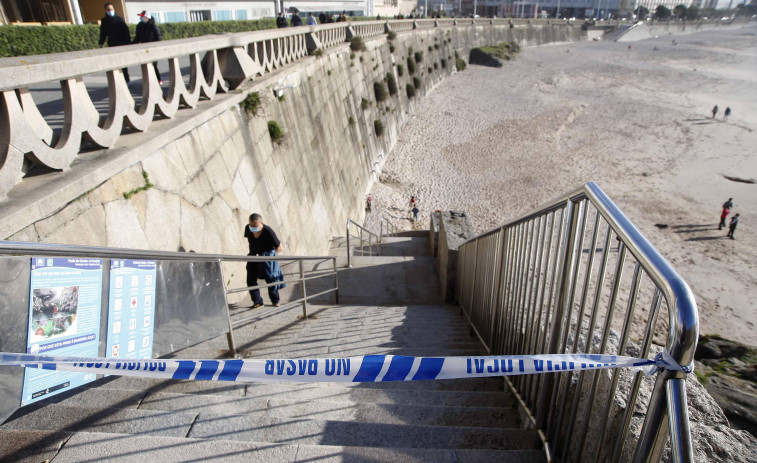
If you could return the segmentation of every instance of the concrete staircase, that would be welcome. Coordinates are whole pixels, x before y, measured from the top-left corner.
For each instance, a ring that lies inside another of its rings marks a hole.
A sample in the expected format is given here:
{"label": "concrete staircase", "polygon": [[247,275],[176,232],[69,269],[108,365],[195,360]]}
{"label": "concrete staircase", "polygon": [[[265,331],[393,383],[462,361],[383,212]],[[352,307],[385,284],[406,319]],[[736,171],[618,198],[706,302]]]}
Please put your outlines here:
{"label": "concrete staircase", "polygon": [[[0,427],[0,461],[61,462],[137,461],[416,462],[546,462],[536,431],[522,429],[515,401],[499,379],[429,381],[350,384],[238,383],[174,381],[111,377],[22,409]],[[267,307],[234,315],[256,317],[235,330],[238,347],[244,358],[342,357],[375,354],[442,356],[483,354],[482,348],[469,331],[457,308],[438,303],[439,289],[430,256],[406,253],[428,253],[424,237],[406,237],[385,240],[386,256],[356,256],[352,268],[340,270],[340,306],[326,304],[310,307],[311,320],[296,320],[300,307],[284,310]],[[216,358],[225,354],[226,340],[224,335],[176,353],[176,358]],[[337,239],[332,246],[335,254],[345,253]]]}

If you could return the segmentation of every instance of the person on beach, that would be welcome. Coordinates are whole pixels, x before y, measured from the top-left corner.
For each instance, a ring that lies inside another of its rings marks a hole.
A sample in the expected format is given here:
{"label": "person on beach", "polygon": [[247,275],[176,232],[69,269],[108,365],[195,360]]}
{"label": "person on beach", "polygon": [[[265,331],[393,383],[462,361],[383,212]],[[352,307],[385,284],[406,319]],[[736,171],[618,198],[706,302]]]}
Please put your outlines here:
{"label": "person on beach", "polygon": [[[101,19],[100,30],[99,47],[102,48],[107,40],[108,47],[122,46],[131,44],[130,32],[128,27],[123,18],[119,16],[115,13],[115,9],[113,3],[105,3],[104,5],[106,16]],[[122,70],[126,83],[130,85],[130,79],[127,67]]]}
{"label": "person on beach", "polygon": [[[272,228],[264,224],[261,215],[257,213],[252,213],[249,218],[249,224],[244,230],[244,237],[248,240],[249,246],[248,256],[275,256],[283,250],[282,246],[276,234]],[[246,266],[247,274],[247,287],[256,286],[258,279],[263,279],[267,283],[283,282],[283,274],[277,260],[267,262],[248,262]],[[280,297],[278,291],[286,286],[282,283],[281,285],[268,286],[268,292],[271,303],[274,307],[279,307]],[[264,305],[259,289],[249,290],[253,304],[253,308],[258,308]]]}
{"label": "person on beach", "polygon": [[715,118],[718,111],[718,107],[719,106],[715,105],[712,110],[712,116],[713,120]]}
{"label": "person on beach", "polygon": [[730,213],[730,209],[732,205],[730,198],[729,201],[723,204],[720,220],[719,226],[719,230],[726,226],[726,219],[729,213]]}
{"label": "person on beach", "polygon": [[415,207],[412,208],[411,211],[413,214],[413,221],[416,222],[418,221],[419,210],[416,205]]}
{"label": "person on beach", "polygon": [[416,196],[411,196],[410,200],[409,205],[411,209],[415,207],[417,205],[417,201],[415,197]]}
{"label": "person on beach", "polygon": [[[162,40],[162,35],[154,20],[147,11],[143,11],[138,14],[140,21],[136,27],[135,37],[133,41],[134,44],[141,43],[157,42]],[[157,62],[156,60],[153,64],[155,73],[160,85],[164,84],[163,83],[160,72],[158,68]]]}
{"label": "person on beach", "polygon": [[725,122],[731,113],[731,111],[730,107],[727,107],[724,112],[724,114],[723,121]]}
{"label": "person on beach", "polygon": [[372,195],[368,195],[366,199],[366,208],[365,206],[366,213],[370,213],[372,210],[372,202],[373,198]]}
{"label": "person on beach", "polygon": [[739,220],[739,215],[737,212],[731,219],[729,227],[729,231],[726,237],[730,237],[731,239],[735,239],[734,236],[735,231],[737,227]]}

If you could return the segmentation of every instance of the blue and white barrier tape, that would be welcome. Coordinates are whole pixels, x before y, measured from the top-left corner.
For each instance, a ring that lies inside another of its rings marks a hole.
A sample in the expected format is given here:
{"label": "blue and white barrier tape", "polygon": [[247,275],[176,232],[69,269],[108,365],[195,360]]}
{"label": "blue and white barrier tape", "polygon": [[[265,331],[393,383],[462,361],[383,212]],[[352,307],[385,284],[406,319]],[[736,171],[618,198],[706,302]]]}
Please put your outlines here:
{"label": "blue and white barrier tape", "polygon": [[553,372],[624,368],[639,368],[649,375],[662,369],[690,372],[675,362],[670,356],[660,355],[654,360],[608,355],[562,354],[509,356],[427,357],[416,357],[392,355],[371,355],[347,358],[214,360],[138,359],[61,357],[24,354],[0,353],[0,365],[5,365],[88,373],[172,379],[250,382],[375,382],[431,380],[492,377]]}

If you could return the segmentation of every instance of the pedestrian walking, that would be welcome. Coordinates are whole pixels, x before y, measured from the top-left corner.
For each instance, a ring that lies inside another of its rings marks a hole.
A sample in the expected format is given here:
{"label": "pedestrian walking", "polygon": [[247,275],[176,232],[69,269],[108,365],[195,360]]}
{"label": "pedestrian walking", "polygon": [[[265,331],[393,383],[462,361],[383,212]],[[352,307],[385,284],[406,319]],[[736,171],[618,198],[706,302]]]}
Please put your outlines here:
{"label": "pedestrian walking", "polygon": [[719,106],[715,105],[712,110],[712,116],[713,120],[715,118],[719,108],[717,107]]}
{"label": "pedestrian walking", "polygon": [[[113,3],[105,3],[104,6],[106,15],[101,19],[99,45],[101,49],[107,40],[108,47],[127,45],[131,43],[130,31],[124,19],[116,14]],[[127,84],[130,84],[130,78],[127,68],[121,68]]]}
{"label": "pedestrian walking", "polygon": [[278,28],[284,28],[288,27],[287,19],[286,18],[284,14],[284,12],[280,12],[276,20],[277,29]]}
{"label": "pedestrian walking", "polygon": [[[257,213],[252,213],[249,218],[249,223],[244,232],[244,237],[248,239],[249,247],[248,256],[275,256],[283,250],[282,246],[276,234],[272,228],[264,224],[261,215]],[[246,266],[248,287],[256,286],[258,279],[262,279],[267,283],[283,282],[284,278],[278,261],[269,261],[267,262],[248,262]],[[279,306],[280,299],[278,291],[287,285],[283,284],[268,286],[268,294],[274,308]],[[249,290],[254,309],[263,306],[263,301],[259,289]]]}
{"label": "pedestrian walking", "polygon": [[417,205],[417,201],[415,197],[416,196],[411,196],[409,203],[409,205],[411,209]]}
{"label": "pedestrian walking", "polygon": [[729,213],[730,213],[730,209],[734,206],[732,202],[733,198],[729,198],[729,200],[725,202],[722,206],[722,210],[721,215],[719,226],[719,230],[726,226],[726,219]]}
{"label": "pedestrian walking", "polygon": [[372,195],[368,195],[366,199],[366,213],[370,213],[372,210],[372,202],[373,198]]}
{"label": "pedestrian walking", "polygon": [[411,211],[413,214],[413,221],[416,222],[418,221],[419,210],[417,206],[416,206],[412,208]]}
{"label": "pedestrian walking", "polygon": [[302,21],[300,15],[299,17],[298,11],[295,10],[291,18],[291,26],[294,27],[300,26],[302,25]]}
{"label": "pedestrian walking", "polygon": [[317,22],[312,12],[307,14],[307,25],[309,26],[313,26],[317,25]]}
{"label": "pedestrian walking", "polygon": [[737,227],[739,220],[739,215],[737,212],[731,219],[729,227],[729,231],[726,237],[730,237],[731,239],[735,239],[734,236],[735,231]]}
{"label": "pedestrian walking", "polygon": [[730,115],[731,113],[731,108],[729,107],[727,107],[724,112],[724,114],[723,121],[725,122]]}
{"label": "pedestrian walking", "polygon": [[328,18],[324,11],[323,10],[319,16],[319,20],[320,24],[324,24],[326,23]]}
{"label": "pedestrian walking", "polygon": [[[162,35],[154,20],[147,11],[143,11],[138,14],[140,21],[136,27],[135,37],[132,43],[142,43],[157,42],[162,40]],[[164,84],[163,83],[159,69],[158,69],[157,60],[153,65],[155,73],[160,85]]]}

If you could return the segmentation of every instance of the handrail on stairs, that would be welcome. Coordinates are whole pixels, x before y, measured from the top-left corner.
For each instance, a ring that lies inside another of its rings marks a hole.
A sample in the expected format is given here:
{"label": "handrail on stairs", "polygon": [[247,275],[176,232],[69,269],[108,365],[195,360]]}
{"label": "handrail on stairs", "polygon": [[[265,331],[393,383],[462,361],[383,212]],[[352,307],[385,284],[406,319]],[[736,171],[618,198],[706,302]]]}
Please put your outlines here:
{"label": "handrail on stairs", "polygon": [[[361,255],[366,254],[362,246],[366,241],[368,245],[368,254],[371,255],[375,246],[376,255],[379,255],[379,244],[381,241],[381,237],[355,222],[351,219],[348,219],[346,225],[346,239],[347,261],[347,267],[352,267],[351,260],[351,256],[352,252],[351,247],[351,237],[358,238]],[[359,234],[352,236],[350,227],[357,227],[358,233]],[[367,234],[367,241],[364,237],[364,234]]]}

